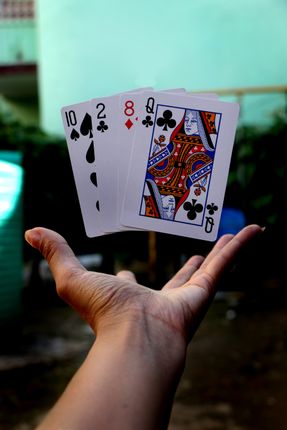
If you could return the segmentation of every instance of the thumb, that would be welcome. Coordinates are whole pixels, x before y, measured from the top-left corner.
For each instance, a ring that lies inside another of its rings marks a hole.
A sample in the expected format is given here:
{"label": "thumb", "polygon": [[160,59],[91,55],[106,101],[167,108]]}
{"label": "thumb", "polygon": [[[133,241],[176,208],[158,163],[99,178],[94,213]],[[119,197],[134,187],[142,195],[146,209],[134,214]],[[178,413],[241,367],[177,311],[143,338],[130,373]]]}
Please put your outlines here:
{"label": "thumb", "polygon": [[79,262],[64,238],[59,234],[52,230],[40,227],[32,229],[25,232],[25,238],[28,243],[39,251],[47,261],[57,286],[58,292],[60,296],[65,295],[63,290],[68,280],[74,275],[85,270],[83,266]]}

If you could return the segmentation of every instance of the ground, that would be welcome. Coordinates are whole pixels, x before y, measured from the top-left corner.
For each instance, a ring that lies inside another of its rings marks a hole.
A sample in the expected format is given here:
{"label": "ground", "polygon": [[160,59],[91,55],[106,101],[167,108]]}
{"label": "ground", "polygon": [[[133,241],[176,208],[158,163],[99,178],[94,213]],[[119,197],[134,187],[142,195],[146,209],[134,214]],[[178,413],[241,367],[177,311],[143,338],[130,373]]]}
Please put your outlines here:
{"label": "ground", "polygon": [[[262,301],[257,297],[232,293],[218,295],[189,347],[185,370],[176,394],[170,422],[169,430],[282,430],[287,428],[287,411],[286,406],[287,388],[287,302],[281,292],[271,289]],[[0,357],[0,430],[32,430],[56,400],[75,371],[83,360],[94,338],[89,328],[68,306],[56,303],[46,307],[42,305],[37,309],[28,309],[22,319],[21,334],[15,337],[18,347],[13,350],[4,348]]]}

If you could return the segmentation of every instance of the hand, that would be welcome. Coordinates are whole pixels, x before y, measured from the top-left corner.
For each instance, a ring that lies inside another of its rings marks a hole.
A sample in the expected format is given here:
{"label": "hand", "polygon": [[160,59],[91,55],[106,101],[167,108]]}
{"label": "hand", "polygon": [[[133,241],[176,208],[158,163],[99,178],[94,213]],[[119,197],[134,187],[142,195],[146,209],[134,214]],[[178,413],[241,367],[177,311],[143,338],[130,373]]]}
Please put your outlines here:
{"label": "hand", "polygon": [[81,316],[87,320],[96,334],[96,340],[82,366],[74,376],[61,397],[37,430],[48,430],[52,428],[68,428],[72,430],[91,430],[95,428],[138,430],[158,430],[167,428],[174,395],[184,366],[187,345],[213,298],[218,281],[243,247],[262,230],[258,225],[250,225],[236,235],[226,235],[220,238],[206,258],[194,255],[173,278],[159,291],[155,291],[138,284],[133,274],[127,271],[121,271],[115,276],[87,271],[79,262],[64,239],[58,233],[42,228],[36,228],[26,232],[26,240],[41,252],[48,262],[55,280],[58,294],[79,312]]}
{"label": "hand", "polygon": [[87,271],[78,261],[63,237],[51,230],[39,228],[27,231],[25,236],[27,241],[41,252],[47,261],[55,280],[58,294],[62,298],[78,311],[82,317],[86,319],[96,334],[102,330],[111,329],[132,320],[138,322],[144,317],[146,322],[157,325],[160,321],[163,328],[176,333],[186,341],[191,338],[214,295],[216,286],[221,276],[245,244],[262,230],[258,225],[249,225],[235,236],[229,234],[221,237],[207,257],[197,256],[191,257],[179,272],[159,291],[152,290],[138,284],[133,273],[126,271],[121,271],[115,276]]}

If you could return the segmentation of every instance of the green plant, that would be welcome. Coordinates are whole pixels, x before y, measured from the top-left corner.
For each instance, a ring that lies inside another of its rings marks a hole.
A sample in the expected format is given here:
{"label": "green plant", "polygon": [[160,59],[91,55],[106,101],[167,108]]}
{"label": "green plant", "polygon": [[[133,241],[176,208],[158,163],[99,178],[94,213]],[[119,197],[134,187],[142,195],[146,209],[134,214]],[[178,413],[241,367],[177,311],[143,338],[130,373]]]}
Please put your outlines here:
{"label": "green plant", "polygon": [[[112,248],[114,253],[130,253],[134,247],[130,245],[132,240],[138,241],[143,237],[134,232],[129,232],[89,239],[85,235],[69,157],[65,140],[45,133],[40,128],[24,126],[10,117],[0,114],[0,149],[21,151],[23,155],[24,181],[23,230],[38,225],[54,229],[64,235],[77,253],[102,252],[105,256],[104,261],[109,262],[107,270],[112,270]],[[272,125],[264,128],[256,126],[242,126],[238,128],[231,162],[224,205],[240,209],[245,213],[247,223],[256,223],[267,227],[263,247],[257,249],[257,256],[251,253],[247,255],[253,270],[257,263],[258,270],[253,271],[257,274],[260,269],[263,277],[267,270],[276,270],[280,267],[285,268],[283,263],[284,255],[277,252],[279,238],[284,240],[286,219],[285,188],[287,173],[287,115],[277,113],[273,119]],[[180,237],[158,234],[157,246],[159,271],[163,274],[162,267],[166,266],[169,260],[173,264],[183,255],[193,253],[205,254],[208,250],[210,243]],[[30,248],[24,245],[26,258],[29,258]],[[147,242],[147,235],[142,242]]]}
{"label": "green plant", "polygon": [[276,225],[285,223],[286,216],[285,191],[287,172],[287,118],[285,114],[275,113],[271,126],[263,128],[256,126],[243,126],[238,129],[235,142],[230,169],[228,184],[226,192],[226,204],[235,207],[242,209],[250,222],[257,222],[263,225]]}

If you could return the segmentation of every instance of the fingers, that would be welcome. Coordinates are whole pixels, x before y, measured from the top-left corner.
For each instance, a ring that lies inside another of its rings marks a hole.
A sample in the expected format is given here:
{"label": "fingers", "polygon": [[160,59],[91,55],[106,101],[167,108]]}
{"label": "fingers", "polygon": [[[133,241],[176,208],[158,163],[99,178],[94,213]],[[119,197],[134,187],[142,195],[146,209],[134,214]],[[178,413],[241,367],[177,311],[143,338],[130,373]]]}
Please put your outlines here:
{"label": "fingers", "polygon": [[226,235],[219,239],[213,249],[199,268],[182,287],[177,290],[177,297],[182,299],[184,303],[188,304],[189,313],[188,320],[199,322],[207,310],[214,296],[216,290],[216,286],[221,276],[242,249],[257,235],[263,231],[258,225],[250,225],[242,229],[236,236]]}
{"label": "fingers", "polygon": [[263,231],[261,227],[257,225],[249,225],[243,229],[230,240],[230,238],[225,238],[224,236],[220,239],[211,252],[202,266],[202,268],[210,277],[215,282],[217,282],[222,274],[225,270],[235,258],[238,254],[246,245],[246,244]]}
{"label": "fingers", "polygon": [[78,270],[82,271],[85,270],[76,258],[73,252],[63,237],[57,233],[51,230],[44,228],[38,227],[25,232],[25,238],[31,246],[39,250],[47,261],[56,283],[60,283],[63,278],[72,272],[73,273]]}
{"label": "fingers", "polygon": [[185,264],[173,277],[163,288],[164,289],[171,289],[179,287],[187,282],[190,278],[198,269],[201,265],[204,260],[204,257],[198,255],[190,258]]}
{"label": "fingers", "polygon": [[202,265],[201,264],[201,269],[204,269],[209,263],[221,250],[224,246],[225,246],[233,239],[234,235],[232,234],[226,234],[220,238],[216,243],[205,259]]}
{"label": "fingers", "polygon": [[136,278],[133,272],[127,270],[123,270],[119,272],[118,272],[116,276],[124,280],[130,281],[133,282],[137,282]]}

